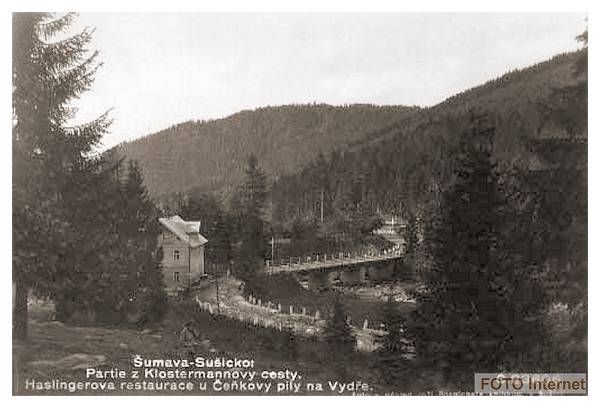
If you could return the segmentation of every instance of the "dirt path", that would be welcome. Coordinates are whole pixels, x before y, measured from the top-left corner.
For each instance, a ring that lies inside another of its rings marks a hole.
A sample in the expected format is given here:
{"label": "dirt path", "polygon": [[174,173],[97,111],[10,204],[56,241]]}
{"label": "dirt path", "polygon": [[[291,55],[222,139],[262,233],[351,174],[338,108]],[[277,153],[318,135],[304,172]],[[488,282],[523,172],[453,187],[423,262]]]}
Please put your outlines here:
{"label": "dirt path", "polygon": [[[290,330],[298,335],[307,336],[317,336],[322,335],[326,322],[322,315],[317,311],[314,315],[302,314],[302,311],[292,310],[294,312],[279,310],[279,306],[270,303],[264,304],[253,298],[245,299],[240,289],[241,281],[230,278],[219,281],[219,307],[217,307],[216,284],[212,283],[197,291],[196,300],[203,308],[211,313],[219,313],[240,321],[250,322],[258,326]],[[376,347],[376,337],[386,334],[384,331],[352,326],[353,331],[357,339],[357,348],[362,351],[373,351]]]}
{"label": "dirt path", "polygon": [[242,282],[233,278],[219,280],[219,306],[217,307],[216,285],[213,283],[197,291],[196,300],[206,310],[222,314],[241,321],[251,322],[257,325],[291,330],[298,334],[310,336],[319,334],[325,325],[325,321],[321,318],[320,313],[316,315],[301,314],[302,311],[294,310],[292,314],[287,311],[279,310],[278,305],[269,303],[263,304],[252,298],[246,299],[242,294],[240,287]]}

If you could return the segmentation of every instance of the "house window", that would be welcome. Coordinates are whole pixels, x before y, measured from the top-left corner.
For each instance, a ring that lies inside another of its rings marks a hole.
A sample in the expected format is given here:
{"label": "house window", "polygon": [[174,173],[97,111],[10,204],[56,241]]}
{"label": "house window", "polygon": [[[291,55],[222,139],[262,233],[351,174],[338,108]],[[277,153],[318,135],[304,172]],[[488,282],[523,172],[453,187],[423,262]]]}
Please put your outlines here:
{"label": "house window", "polygon": [[179,282],[180,280],[180,272],[176,271],[177,272],[173,272],[173,278],[174,282]]}
{"label": "house window", "polygon": [[180,258],[180,252],[178,250],[174,250],[173,257],[174,260],[179,260]]}

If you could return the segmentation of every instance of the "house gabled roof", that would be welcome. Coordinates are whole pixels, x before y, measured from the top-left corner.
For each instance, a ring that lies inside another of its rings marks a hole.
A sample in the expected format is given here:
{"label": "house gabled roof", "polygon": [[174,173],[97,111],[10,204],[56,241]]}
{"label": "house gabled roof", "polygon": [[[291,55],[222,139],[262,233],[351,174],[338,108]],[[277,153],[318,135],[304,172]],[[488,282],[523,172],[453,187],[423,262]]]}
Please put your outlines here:
{"label": "house gabled roof", "polygon": [[159,222],[170,231],[176,235],[180,239],[185,242],[191,247],[193,248],[201,246],[207,243],[209,241],[199,233],[201,221],[186,221],[176,215],[168,218],[159,218]]}

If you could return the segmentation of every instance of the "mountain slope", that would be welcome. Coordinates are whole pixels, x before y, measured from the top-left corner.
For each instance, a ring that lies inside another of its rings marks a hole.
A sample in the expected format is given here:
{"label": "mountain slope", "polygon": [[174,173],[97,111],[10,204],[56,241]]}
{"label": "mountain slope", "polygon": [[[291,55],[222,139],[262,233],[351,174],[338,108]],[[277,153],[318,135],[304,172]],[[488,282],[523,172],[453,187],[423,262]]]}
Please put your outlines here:
{"label": "mountain slope", "polygon": [[[325,105],[292,105],[243,111],[220,120],[182,123],[143,138],[114,147],[113,152],[138,161],[142,169],[147,185],[154,198],[192,190],[228,192],[243,179],[243,170],[248,154],[255,154],[271,180],[286,179],[292,187],[276,186],[279,193],[296,197],[296,192],[313,189],[311,181],[316,176],[309,171],[320,150],[328,157],[333,152],[344,152],[347,158],[336,170],[350,172],[348,178],[356,177],[367,178],[371,184],[380,184],[381,190],[393,192],[399,182],[407,188],[396,198],[401,201],[409,192],[427,185],[432,175],[443,171],[440,159],[456,132],[452,127],[458,122],[464,122],[464,116],[473,108],[490,112],[498,119],[494,150],[497,157],[507,164],[530,159],[519,140],[526,135],[563,132],[562,125],[552,123],[552,117],[548,117],[549,106],[564,103],[556,99],[552,92],[575,85],[573,66],[581,52],[560,55],[531,67],[510,72],[498,78],[449,98],[438,105],[425,109],[397,106],[352,105],[340,107]],[[301,182],[294,178],[295,173],[307,182]],[[379,202],[390,201],[378,196]]]}
{"label": "mountain slope", "polygon": [[387,126],[419,110],[415,107],[359,105],[336,107],[322,104],[318,105],[294,105],[261,108],[251,111],[243,111],[220,120],[182,123],[148,136],[113,148],[112,152],[138,161],[142,169],[147,186],[154,197],[177,192],[184,192],[194,189],[209,191],[227,191],[241,181],[247,156],[253,154],[257,156],[261,165],[269,176],[277,176],[298,171],[315,158],[319,151],[326,154],[335,149],[343,149],[383,126]]}
{"label": "mountain slope", "polygon": [[422,127],[440,120],[440,118],[465,114],[472,109],[491,112],[497,116],[507,117],[516,115],[525,116],[531,115],[531,124],[533,125],[540,121],[538,103],[548,103],[553,90],[575,85],[574,70],[575,61],[581,56],[581,51],[557,55],[551,59],[523,69],[514,70],[488,82],[455,95],[434,106],[420,110],[415,114],[405,118],[389,127],[382,127],[376,134],[357,142],[356,146],[363,146],[363,142],[371,144],[382,139],[397,137],[400,133],[413,132]]}
{"label": "mountain slope", "polygon": [[583,55],[579,52],[560,55],[550,60],[525,69],[512,72],[490,82],[457,95],[433,107],[421,110],[356,142],[353,146],[330,157],[328,161],[315,162],[297,174],[283,177],[273,185],[272,192],[275,222],[284,223],[298,214],[314,215],[323,190],[325,213],[333,214],[334,210],[347,202],[360,203],[361,208],[379,209],[385,213],[405,214],[417,211],[451,176],[450,166],[451,156],[459,136],[468,126],[471,109],[489,113],[496,131],[493,141],[493,155],[500,168],[508,171],[513,167],[529,168],[535,165],[536,156],[531,152],[531,141],[539,138],[586,137],[587,97],[580,92],[582,80],[574,75],[575,62]]}

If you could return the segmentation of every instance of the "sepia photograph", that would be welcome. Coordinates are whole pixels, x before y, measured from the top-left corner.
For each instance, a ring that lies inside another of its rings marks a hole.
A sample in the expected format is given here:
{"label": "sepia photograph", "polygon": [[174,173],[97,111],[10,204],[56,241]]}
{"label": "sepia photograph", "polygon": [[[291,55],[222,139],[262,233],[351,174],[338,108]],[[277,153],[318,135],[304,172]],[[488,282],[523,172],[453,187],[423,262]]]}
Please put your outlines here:
{"label": "sepia photograph", "polygon": [[12,396],[429,396],[588,395],[588,15],[584,12],[477,13],[407,12],[373,13],[50,12],[11,11],[12,64],[12,247],[12,362]]}

